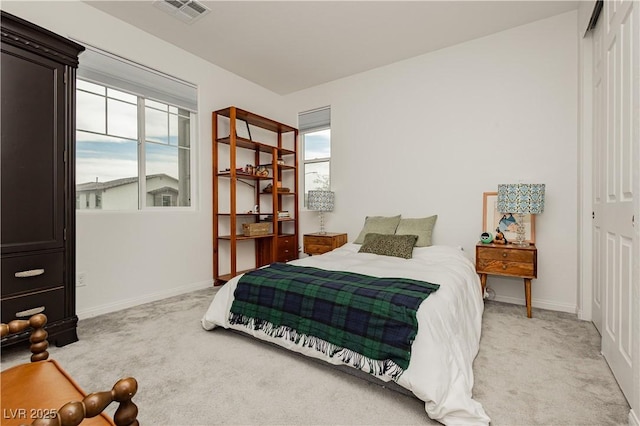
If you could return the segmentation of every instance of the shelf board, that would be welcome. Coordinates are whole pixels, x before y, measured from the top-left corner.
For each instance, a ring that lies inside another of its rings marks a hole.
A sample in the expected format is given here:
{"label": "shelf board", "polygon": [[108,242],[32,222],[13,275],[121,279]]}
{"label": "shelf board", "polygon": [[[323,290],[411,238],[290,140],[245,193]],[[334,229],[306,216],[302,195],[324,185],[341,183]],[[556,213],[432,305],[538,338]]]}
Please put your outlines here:
{"label": "shelf board", "polygon": [[[278,191],[277,194],[278,195],[295,195],[295,192],[290,191],[288,192],[282,192]],[[271,195],[274,193],[270,192],[260,192],[261,195]]]}
{"label": "shelf board", "polygon": [[[279,155],[280,156],[287,155],[291,155],[295,154],[295,151],[288,149],[253,141],[240,137],[236,137],[236,147],[241,148],[252,150],[257,150],[266,153],[272,153],[273,149],[276,149]],[[231,140],[230,136],[225,137],[216,139],[218,143],[229,145],[231,144]]]}
{"label": "shelf board", "polygon": [[[237,241],[244,240],[252,240],[262,238],[271,238],[275,236],[275,234],[271,233],[267,234],[254,236],[244,236],[243,234],[239,234],[235,236]],[[231,235],[222,235],[224,236],[219,236],[218,239],[223,240],[229,240],[231,239]]]}
{"label": "shelf board", "polygon": [[[291,132],[296,130],[295,128],[272,120],[250,112],[235,107],[236,113],[236,119],[242,120],[252,125],[276,132]],[[216,111],[217,114],[229,118],[231,114],[231,106],[224,109]]]}
{"label": "shelf board", "polygon": [[[277,165],[278,169],[283,170],[294,170],[297,168],[294,166],[289,165],[283,164],[285,165]],[[262,164],[264,165],[260,165],[268,168],[273,168],[272,164]]]}
{"label": "shelf board", "polygon": [[[255,180],[273,180],[273,176],[261,176],[252,174],[236,172],[236,178],[238,179]],[[231,171],[223,171],[216,174],[220,177],[227,177],[232,178]]]}

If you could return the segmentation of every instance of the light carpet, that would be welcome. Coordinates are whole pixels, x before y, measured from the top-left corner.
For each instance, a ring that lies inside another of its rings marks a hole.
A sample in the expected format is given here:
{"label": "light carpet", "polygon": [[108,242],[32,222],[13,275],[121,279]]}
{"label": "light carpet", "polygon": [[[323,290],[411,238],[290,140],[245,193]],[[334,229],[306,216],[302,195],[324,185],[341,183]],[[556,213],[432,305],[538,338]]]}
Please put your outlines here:
{"label": "light carpet", "polygon": [[[63,348],[50,348],[51,358],[58,360],[87,392],[110,389],[118,378],[132,375],[139,381],[139,390],[133,401],[139,406],[139,419],[142,425],[276,424],[281,425],[331,424],[350,425],[390,425],[439,424],[428,418],[420,401],[286,351],[222,329],[206,331],[200,326],[200,320],[215,293],[215,289],[205,289],[128,309],[80,321],[78,327],[79,341]],[[570,314],[534,309],[532,319],[526,318],[525,307],[488,301],[485,310],[480,352],[474,363],[475,384],[473,397],[482,404],[495,425],[627,425],[629,407],[600,352],[600,338],[594,326]],[[2,351],[2,369],[28,360],[29,353],[22,348],[7,348]]]}

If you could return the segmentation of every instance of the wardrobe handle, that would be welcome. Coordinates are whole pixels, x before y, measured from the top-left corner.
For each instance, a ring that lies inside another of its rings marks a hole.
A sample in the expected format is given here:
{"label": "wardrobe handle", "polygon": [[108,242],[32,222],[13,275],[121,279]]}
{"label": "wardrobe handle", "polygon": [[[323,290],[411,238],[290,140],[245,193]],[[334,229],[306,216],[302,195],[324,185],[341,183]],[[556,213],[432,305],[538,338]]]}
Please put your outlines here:
{"label": "wardrobe handle", "polygon": [[30,317],[36,314],[41,313],[45,310],[45,306],[39,306],[41,307],[37,307],[22,311],[16,313],[16,317]]}
{"label": "wardrobe handle", "polygon": [[16,278],[22,278],[33,277],[41,275],[45,273],[45,269],[33,269],[31,270],[21,271],[14,274]]}

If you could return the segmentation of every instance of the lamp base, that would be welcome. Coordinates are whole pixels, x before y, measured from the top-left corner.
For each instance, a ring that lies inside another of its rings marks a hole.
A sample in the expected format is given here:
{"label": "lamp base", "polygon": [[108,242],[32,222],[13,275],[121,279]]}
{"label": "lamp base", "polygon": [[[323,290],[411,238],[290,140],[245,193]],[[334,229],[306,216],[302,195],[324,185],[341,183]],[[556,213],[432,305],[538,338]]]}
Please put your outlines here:
{"label": "lamp base", "polygon": [[511,245],[518,247],[527,247],[531,244],[529,242],[525,241],[522,242],[516,241],[512,242]]}
{"label": "lamp base", "polygon": [[321,235],[326,235],[327,232],[325,231],[324,222],[324,216],[323,211],[319,211],[320,225],[320,231],[317,233]]}
{"label": "lamp base", "polygon": [[512,245],[519,247],[529,247],[529,242],[525,240],[525,231],[524,218],[524,214],[518,212],[517,217],[517,236],[516,241],[512,242]]}

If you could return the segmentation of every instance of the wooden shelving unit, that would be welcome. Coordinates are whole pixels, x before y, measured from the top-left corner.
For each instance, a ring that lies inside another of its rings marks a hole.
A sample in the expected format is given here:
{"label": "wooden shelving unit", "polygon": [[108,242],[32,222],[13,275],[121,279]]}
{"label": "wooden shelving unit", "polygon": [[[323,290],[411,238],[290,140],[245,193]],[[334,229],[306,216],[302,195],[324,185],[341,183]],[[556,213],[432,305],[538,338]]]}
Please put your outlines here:
{"label": "wooden shelving unit", "polygon": [[[284,262],[298,258],[298,160],[297,153],[298,129],[232,106],[212,113],[213,163],[213,271],[215,284],[219,285],[244,272],[276,261]],[[260,223],[270,223],[272,231],[265,235],[244,236],[241,227],[242,223]],[[252,247],[255,255],[253,267],[238,269],[239,255]],[[269,171],[266,177],[245,170],[245,165],[264,168]],[[249,138],[239,136],[239,130],[256,135]],[[278,213],[286,209],[289,213],[289,217],[279,217]],[[279,183],[290,191],[284,192],[276,190]],[[273,192],[264,192],[269,184]],[[258,206],[258,213],[252,211],[252,206]]]}

